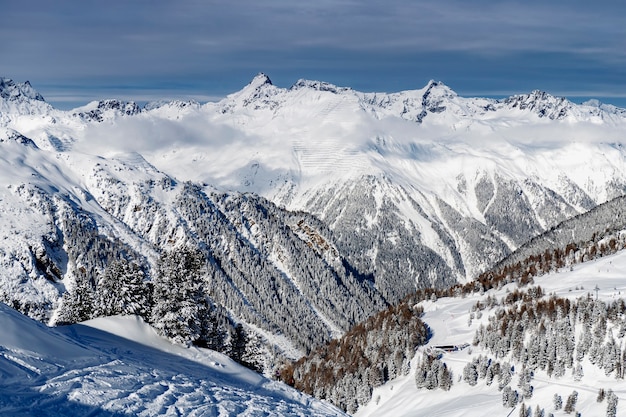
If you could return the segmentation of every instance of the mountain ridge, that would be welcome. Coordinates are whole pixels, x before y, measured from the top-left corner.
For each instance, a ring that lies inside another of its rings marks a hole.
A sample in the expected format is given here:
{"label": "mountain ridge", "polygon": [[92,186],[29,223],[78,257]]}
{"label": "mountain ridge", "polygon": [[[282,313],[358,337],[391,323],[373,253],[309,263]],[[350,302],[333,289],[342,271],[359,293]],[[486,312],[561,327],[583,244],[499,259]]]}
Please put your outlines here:
{"label": "mountain ridge", "polygon": [[269,344],[281,339],[281,350],[296,358],[416,289],[468,282],[538,234],[571,217],[626,192],[625,150],[621,145],[625,118],[616,110],[590,105],[581,106],[537,92],[510,102],[460,97],[441,82],[431,81],[423,89],[389,94],[363,93],[327,83],[301,80],[290,89],[275,87],[264,73],[218,103],[157,103],[140,108],[135,103],[113,100],[96,102],[66,113],[24,96],[19,100],[24,106],[0,111],[0,124],[8,133],[4,136],[25,138],[0,142],[0,207],[2,224],[0,293],[7,303],[40,320],[49,321],[62,304],[62,294],[74,291],[85,278],[94,291],[108,265],[121,259],[139,263],[151,279],[160,256],[187,244],[201,248],[208,268],[206,288],[212,303],[224,305],[233,320],[265,335]]}

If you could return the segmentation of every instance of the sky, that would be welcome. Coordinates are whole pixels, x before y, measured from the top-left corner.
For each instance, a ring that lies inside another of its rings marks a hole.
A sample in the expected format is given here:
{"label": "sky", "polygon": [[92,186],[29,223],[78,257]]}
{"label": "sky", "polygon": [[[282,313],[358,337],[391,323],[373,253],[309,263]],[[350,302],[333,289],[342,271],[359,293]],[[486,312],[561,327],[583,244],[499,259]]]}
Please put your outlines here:
{"label": "sky", "polygon": [[224,1],[202,0],[63,0],[0,1],[0,76],[30,82],[54,106],[67,109],[97,99],[116,98],[141,102],[176,98],[212,101],[243,88],[258,72],[265,72],[277,86],[288,87],[301,78],[325,81],[361,91],[390,92],[422,88],[431,79],[442,81],[462,96],[503,97],[539,89],[580,102],[592,97],[626,108],[626,3],[622,0],[581,1],[577,0],[474,0],[470,2],[458,0],[325,0],[307,1],[281,0],[244,0]]}

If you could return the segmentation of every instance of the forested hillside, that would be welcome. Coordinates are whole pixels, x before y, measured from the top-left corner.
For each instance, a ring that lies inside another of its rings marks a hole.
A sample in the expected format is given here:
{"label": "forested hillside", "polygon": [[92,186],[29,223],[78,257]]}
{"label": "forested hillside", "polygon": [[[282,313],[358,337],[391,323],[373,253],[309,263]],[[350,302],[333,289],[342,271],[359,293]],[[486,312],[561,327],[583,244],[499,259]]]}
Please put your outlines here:
{"label": "forested hillside", "polygon": [[[370,400],[375,388],[402,376],[412,374],[416,389],[450,391],[454,385],[466,384],[472,387],[493,385],[501,393],[503,406],[523,409],[525,413],[533,397],[533,378],[536,372],[545,373],[546,377],[558,379],[570,374],[575,382],[580,382],[586,374],[600,372],[617,380],[623,380],[626,363],[625,338],[626,334],[626,303],[616,287],[610,301],[596,299],[599,288],[591,285],[593,277],[588,278],[587,289],[576,283],[577,298],[558,296],[535,284],[541,279],[556,280],[551,286],[558,286],[558,280],[579,265],[622,252],[626,247],[626,225],[622,224],[621,213],[626,200],[620,197],[579,216],[568,220],[536,238],[472,282],[443,289],[423,289],[407,297],[400,303],[358,325],[341,338],[300,360],[283,372],[283,380],[319,398],[327,399],[351,414],[369,404],[366,409],[375,409]],[[424,316],[424,304],[436,312],[438,303],[467,305],[469,309],[460,313],[475,333],[460,343],[441,343],[441,337],[431,338],[443,329],[429,327],[428,313]],[[598,388],[598,403],[606,400],[607,415],[615,415],[617,399],[610,382]],[[446,352],[467,351],[470,355],[463,368],[445,362]],[[548,416],[549,404],[540,402],[528,415]],[[576,410],[576,395],[560,406],[570,414]],[[341,355],[347,351],[359,360],[346,361]],[[410,317],[425,330],[412,327],[405,322]],[[340,382],[350,378],[354,383],[346,385]],[[369,356],[360,352],[376,352]],[[428,349],[419,347],[428,344]]]}
{"label": "forested hillside", "polygon": [[[539,92],[503,100],[461,97],[443,83],[431,81],[424,88],[396,93],[365,93],[319,81],[298,80],[290,89],[276,86],[261,73],[245,87],[215,103],[161,102],[144,105],[112,99],[96,101],[67,112],[53,108],[28,84],[2,78],[0,91],[0,301],[49,325],[70,323],[101,315],[139,314],[177,343],[210,346],[252,364],[259,355],[269,373],[285,359],[296,360],[338,338],[355,325],[421,291],[416,299],[478,293],[561,266],[620,249],[623,238],[604,239],[601,215],[595,238],[582,234],[559,240],[582,250],[589,238],[598,245],[587,254],[548,244],[486,275],[480,275],[537,235],[625,192],[624,148],[620,145],[626,120],[621,109],[599,105],[580,105]],[[367,358],[373,365],[390,361],[387,354]],[[409,359],[411,348],[403,347],[398,363]]]}

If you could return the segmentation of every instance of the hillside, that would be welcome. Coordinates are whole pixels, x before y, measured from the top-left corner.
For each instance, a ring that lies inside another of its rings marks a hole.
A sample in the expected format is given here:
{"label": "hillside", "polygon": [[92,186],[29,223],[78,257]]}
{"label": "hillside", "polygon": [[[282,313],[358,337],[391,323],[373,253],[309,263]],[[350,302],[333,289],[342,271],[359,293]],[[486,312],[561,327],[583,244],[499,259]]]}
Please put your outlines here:
{"label": "hillside", "polygon": [[0,335],[0,413],[4,416],[51,416],[85,415],[109,417],[126,415],[143,416],[169,415],[204,416],[230,415],[317,416],[339,416],[344,414],[331,406],[306,396],[277,382],[272,381],[240,366],[225,356],[210,350],[177,346],[162,338],[139,318],[131,316],[119,316],[91,321],[78,325],[49,329],[0,303],[0,325],[3,329]]}
{"label": "hillside", "polygon": [[[462,297],[443,297],[433,301],[422,301],[418,305],[424,312],[422,319],[433,332],[427,345],[418,349],[409,374],[396,379],[373,391],[373,401],[358,411],[357,416],[412,415],[417,411],[429,415],[446,416],[482,414],[487,413],[497,415],[510,410],[522,416],[522,404],[528,409],[524,415],[565,415],[573,413],[562,408],[574,391],[578,399],[572,409],[581,415],[620,415],[624,410],[624,327],[626,316],[623,273],[626,268],[626,252],[622,250],[608,255],[592,249],[608,244],[611,239],[619,241],[619,247],[623,248],[624,232],[609,220],[607,233],[587,242],[588,246],[572,245],[573,256],[568,257],[566,264],[547,273],[534,276],[532,285],[519,286],[519,281],[486,291],[472,292]],[[423,378],[429,378],[422,367],[433,354],[454,374],[454,382],[449,391],[424,388]],[[510,365],[511,375],[494,383],[496,374],[489,370],[501,364]],[[535,241],[540,242],[564,231],[572,230],[573,221],[568,221]],[[606,214],[608,206],[581,216],[579,220]],[[447,346],[461,347],[458,351],[448,351]],[[562,405],[557,406],[556,395],[562,399]],[[580,227],[588,224],[583,221],[578,221]]]}
{"label": "hillside", "polygon": [[[275,86],[261,73],[244,88],[215,103],[177,102],[139,105],[110,98],[69,111],[54,110],[31,85],[2,78],[0,101],[0,231],[0,299],[18,310],[47,323],[89,318],[72,316],[73,303],[83,297],[104,297],[101,281],[115,262],[137,265],[147,283],[159,279],[159,261],[186,246],[200,250],[203,262],[193,293],[207,304],[189,317],[190,326],[206,326],[206,310],[225,326],[215,331],[231,334],[238,323],[267,343],[274,355],[298,358],[419,288],[443,288],[470,281],[538,234],[569,218],[625,193],[626,176],[622,146],[625,110],[593,102],[580,105],[538,91],[501,100],[461,97],[443,83],[431,81],[421,89],[392,93],[364,93],[322,82],[299,80],[288,89]],[[209,343],[206,328],[188,336],[188,342]]]}
{"label": "hillside", "polygon": [[[433,392],[442,391],[427,415],[456,415],[448,409],[439,413],[434,411],[438,401],[448,401],[459,392],[452,387],[460,383],[474,395],[484,395],[480,387],[495,385],[506,407],[518,407],[525,401],[527,407],[539,387],[530,380],[588,389],[593,387],[617,393],[615,383],[605,377],[614,376],[614,381],[623,381],[624,355],[622,348],[626,325],[626,303],[622,298],[618,276],[625,260],[626,234],[621,217],[624,200],[620,197],[564,222],[529,242],[493,269],[480,275],[476,281],[446,289],[425,289],[407,297],[399,304],[377,314],[350,330],[342,337],[304,357],[283,371],[283,380],[308,393],[330,401],[351,413],[379,409],[371,404],[381,402],[380,387],[412,383],[411,396],[426,390],[429,402]],[[529,415],[541,415],[550,409],[536,400]],[[605,268],[611,273],[609,282],[602,269],[593,275],[588,272],[590,267]],[[459,403],[459,410],[476,406]],[[410,415],[417,409],[409,407],[403,413]],[[597,384],[597,380],[607,381],[608,388]],[[405,403],[394,397],[389,404]],[[396,415],[400,410],[388,409],[389,415]],[[569,375],[575,380],[559,383]],[[605,378],[597,377],[603,371]]]}

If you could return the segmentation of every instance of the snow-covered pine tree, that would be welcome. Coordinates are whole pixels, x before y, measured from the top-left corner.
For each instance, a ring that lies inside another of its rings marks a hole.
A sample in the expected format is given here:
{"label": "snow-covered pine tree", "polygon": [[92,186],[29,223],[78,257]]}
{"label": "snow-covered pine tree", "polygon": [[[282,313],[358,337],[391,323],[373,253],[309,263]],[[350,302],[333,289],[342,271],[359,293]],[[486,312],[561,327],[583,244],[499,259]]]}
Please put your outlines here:
{"label": "snow-covered pine tree", "polygon": [[576,407],[578,397],[578,393],[574,390],[568,397],[566,404],[563,410],[568,414],[574,412]]}
{"label": "snow-covered pine tree", "polygon": [[553,397],[553,402],[555,411],[556,410],[560,410],[562,407],[562,398],[559,394],[555,393]]}
{"label": "snow-covered pine tree", "polygon": [[445,391],[449,391],[453,384],[453,375],[445,363],[441,362],[438,373],[438,377],[439,387]]}
{"label": "snow-covered pine tree", "polygon": [[61,303],[55,323],[60,325],[78,323],[92,318],[94,311],[94,294],[92,285],[88,278],[83,274],[79,274],[76,278],[74,288],[70,291],[65,292],[62,297]]}
{"label": "snow-covered pine tree", "polygon": [[538,405],[537,405],[535,409],[534,416],[537,417],[544,417],[545,415],[545,410]]}
{"label": "snow-covered pine tree", "polygon": [[579,362],[578,361],[572,370],[573,377],[575,381],[579,381],[583,378],[584,374],[584,372],[582,364]]}
{"label": "snow-covered pine tree", "polygon": [[202,275],[203,263],[203,256],[199,251],[187,247],[183,247],[163,254],[157,263],[153,292],[154,305],[151,316],[151,322],[161,335],[167,337],[176,343],[184,344],[195,343],[203,343],[203,336],[209,326],[209,305],[203,290],[203,279]]}
{"label": "snow-covered pine tree", "polygon": [[607,392],[606,396],[607,400],[607,409],[606,416],[609,417],[615,417],[616,415],[617,410],[618,398],[616,394],[610,389]]}
{"label": "snow-covered pine tree", "polygon": [[521,390],[522,394],[526,400],[532,398],[534,388],[531,384],[532,379],[534,375],[532,370],[524,366],[519,374],[518,386]]}
{"label": "snow-covered pine tree", "polygon": [[130,262],[125,261],[115,261],[109,264],[100,278],[96,290],[96,315],[101,316],[124,315],[138,315],[148,319],[151,308],[149,289],[145,282],[145,274],[139,265],[134,262]]}
{"label": "snow-covered pine tree", "polygon": [[467,363],[463,370],[463,380],[469,384],[471,386],[475,386],[477,383],[478,377],[478,373],[476,365],[474,362],[471,362]]}
{"label": "snow-covered pine tree", "polygon": [[227,346],[225,346],[225,341],[233,326],[229,318],[225,309],[221,306],[217,305],[213,305],[209,313],[209,318],[206,329],[203,333],[203,337],[198,344],[202,346],[216,351],[223,352],[227,350]]}
{"label": "snow-covered pine tree", "polygon": [[511,382],[512,376],[512,369],[511,365],[507,362],[506,362],[501,365],[500,370],[498,374],[498,384],[499,390],[501,390]]}
{"label": "snow-covered pine tree", "polygon": [[261,358],[262,354],[260,353],[261,345],[257,336],[253,334],[251,335],[246,332],[242,324],[239,323],[235,325],[228,350],[228,355],[237,362],[255,371],[260,372],[263,370],[263,364]]}
{"label": "snow-covered pine tree", "polygon": [[508,385],[502,389],[502,403],[504,407],[511,407],[509,408],[515,407],[518,402],[518,393],[510,388]]}
{"label": "snow-covered pine tree", "polygon": [[229,350],[228,355],[234,360],[239,363],[241,363],[245,354],[246,348],[248,341],[248,337],[241,323],[238,323],[235,327],[234,332],[232,336]]}

